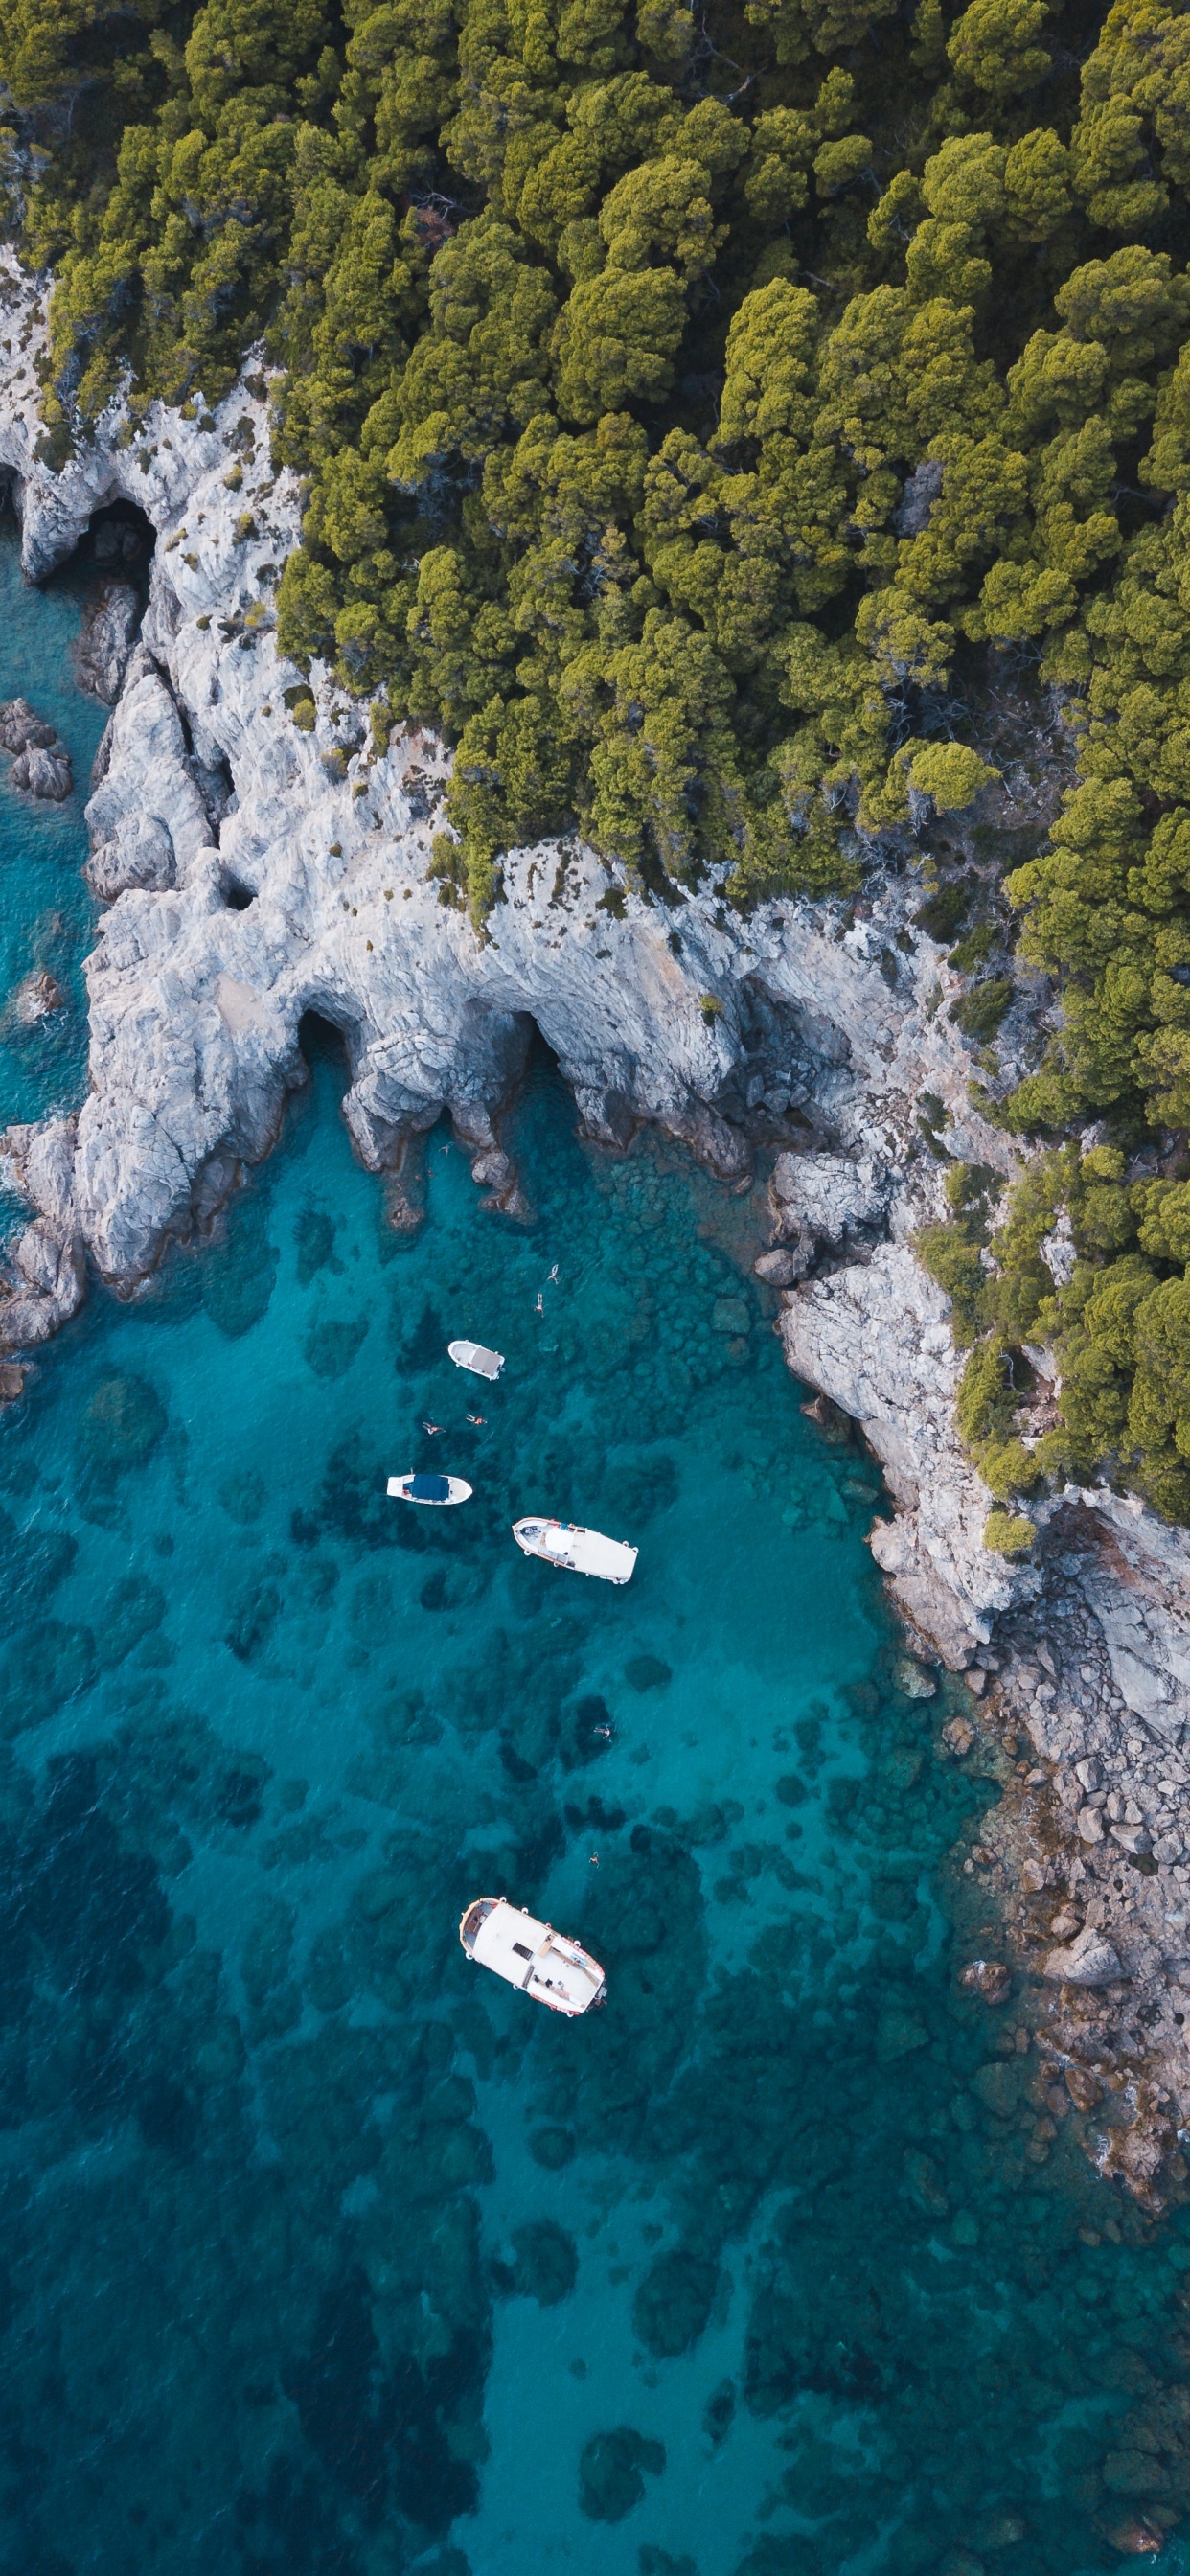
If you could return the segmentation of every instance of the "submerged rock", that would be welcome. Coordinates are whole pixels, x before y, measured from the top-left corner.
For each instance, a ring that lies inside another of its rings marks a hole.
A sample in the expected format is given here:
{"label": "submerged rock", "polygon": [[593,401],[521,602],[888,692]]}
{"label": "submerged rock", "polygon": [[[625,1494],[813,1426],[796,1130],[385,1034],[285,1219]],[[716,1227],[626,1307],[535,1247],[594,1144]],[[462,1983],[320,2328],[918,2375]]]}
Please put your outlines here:
{"label": "submerged rock", "polygon": [[89,1464],[102,1470],[117,1471],[143,1464],[164,1433],[167,1416],[155,1389],[141,1377],[128,1373],[102,1379],[84,1409],[80,1426],[80,1442]]}
{"label": "submerged rock", "polygon": [[671,2358],[693,2349],[709,2321],[720,2279],[717,2263],[688,2248],[677,2248],[659,2257],[639,2285],[633,2303],[633,2323],[640,2340],[656,2358]]}
{"label": "submerged rock", "polygon": [[1006,2000],[1011,1988],[1011,1972],[1007,1965],[1000,1961],[978,1958],[969,1962],[961,1971],[959,1981],[961,1988],[977,1994],[990,2005],[999,2005]]}
{"label": "submerged rock", "polygon": [[558,2223],[549,2219],[517,2227],[512,2238],[516,2259],[511,2265],[499,2260],[492,2266],[497,2287],[506,2294],[531,2297],[542,2307],[555,2307],[570,2295],[578,2276],[578,2256],[573,2237]]}
{"label": "submerged rock", "polygon": [[619,2522],[645,2498],[644,2475],[661,2476],[666,2466],[665,2446],[658,2440],[646,2438],[629,2426],[595,2435],[582,2449],[579,2466],[579,2505],[590,2519],[613,2523]]}
{"label": "submerged rock", "polygon": [[572,2161],[577,2151],[577,2142],[573,2130],[555,2125],[547,2125],[531,2132],[528,2141],[529,2149],[534,2161],[547,2170],[554,2171],[562,2169]]}
{"label": "submerged rock", "polygon": [[1167,2534],[1162,2526],[1142,2514],[1105,2525],[1104,2535],[1110,2545],[1123,2556],[1156,2556],[1162,2552],[1166,2544]]}

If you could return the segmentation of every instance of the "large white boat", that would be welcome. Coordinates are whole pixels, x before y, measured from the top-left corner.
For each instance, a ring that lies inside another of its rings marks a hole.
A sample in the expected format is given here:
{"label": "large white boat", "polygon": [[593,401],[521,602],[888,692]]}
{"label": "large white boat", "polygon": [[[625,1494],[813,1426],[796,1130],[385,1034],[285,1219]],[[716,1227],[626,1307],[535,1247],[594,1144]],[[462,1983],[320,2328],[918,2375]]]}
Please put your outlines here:
{"label": "large white boat", "polygon": [[460,1477],[425,1472],[409,1473],[391,1477],[387,1480],[387,1493],[390,1498],[401,1499],[417,1505],[436,1507],[460,1504],[473,1496],[473,1487]]}
{"label": "large white boat", "polygon": [[639,1549],[590,1530],[554,1519],[523,1518],[513,1525],[512,1534],[522,1551],[553,1565],[623,1585],[631,1579]]}
{"label": "large white boat", "polygon": [[577,1943],[503,1898],[482,1897],[467,1906],[460,1923],[460,1939],[467,1955],[552,2010],[573,2018],[606,2000],[606,1983],[602,1966]]}
{"label": "large white boat", "polygon": [[447,1344],[448,1354],[457,1366],[491,1381],[498,1378],[505,1364],[504,1356],[473,1341],[456,1339]]}

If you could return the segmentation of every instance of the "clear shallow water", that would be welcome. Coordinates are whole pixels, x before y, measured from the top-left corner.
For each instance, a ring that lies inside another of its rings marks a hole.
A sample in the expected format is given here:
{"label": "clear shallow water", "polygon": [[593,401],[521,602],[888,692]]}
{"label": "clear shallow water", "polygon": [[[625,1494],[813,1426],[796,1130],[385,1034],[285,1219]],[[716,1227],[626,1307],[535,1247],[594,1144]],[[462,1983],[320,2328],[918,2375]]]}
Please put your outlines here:
{"label": "clear shallow water", "polygon": [[[5,2575],[519,2576],[533,2566],[572,2576],[1055,2576],[1123,2563],[1106,2535],[1175,2487],[1184,2371],[1179,2295],[1190,2243],[1102,2195],[1066,2134],[1038,2140],[1035,2059],[1017,2061],[1006,2015],[955,1995],[949,1949],[952,1875],[993,1783],[956,1772],[935,1750],[947,1706],[897,1689],[898,1644],[862,1542],[879,1490],[870,1462],[806,1421],[755,1292],[730,1260],[748,1211],[653,1145],[621,1165],[582,1152],[562,1090],[541,1070],[518,1116],[515,1147],[539,1215],[524,1233],[482,1213],[461,1154],[430,1139],[428,1223],[412,1245],[385,1231],[377,1185],[353,1165],[338,1114],[340,1067],[315,1043],[313,1083],[215,1248],[175,1261],[139,1307],[95,1297],[0,1429],[0,1721],[0,2353]],[[502,1888],[584,1937],[609,1970],[607,2011],[562,2026],[468,1964],[455,1934],[467,1898]],[[542,1506],[639,1540],[639,1572],[622,1594],[520,1559],[507,1524]],[[386,1474],[423,1463],[468,1474],[477,1498],[441,1520],[385,1501]],[[509,1354],[497,1389],[453,1371],[443,1345],[461,1331]],[[1009,2070],[990,2104],[970,2079],[1006,2049]],[[30,628],[56,603],[16,595]],[[29,880],[0,860],[6,903]]]}
{"label": "clear shallow water", "polygon": [[[41,593],[31,593],[21,581],[18,531],[10,509],[0,510],[0,701],[23,695],[59,732],[71,753],[76,793],[61,806],[32,799],[9,786],[10,761],[0,755],[0,1107],[4,1120],[37,1118],[74,1102],[85,1075],[86,1039],[82,963],[91,942],[95,907],[78,871],[87,849],[81,820],[92,766],[108,711],[76,689],[69,648],[77,631],[86,576],[70,569]],[[3,1005],[20,980],[35,969],[51,973],[71,1005],[30,1029],[21,1027]]]}

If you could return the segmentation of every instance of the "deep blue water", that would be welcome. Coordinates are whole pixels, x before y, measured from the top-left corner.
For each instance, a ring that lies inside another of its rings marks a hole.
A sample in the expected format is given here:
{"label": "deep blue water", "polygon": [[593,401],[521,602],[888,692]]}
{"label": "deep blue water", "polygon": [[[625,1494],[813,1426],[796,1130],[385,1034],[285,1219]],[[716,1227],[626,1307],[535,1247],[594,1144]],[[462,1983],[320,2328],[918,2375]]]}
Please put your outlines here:
{"label": "deep blue water", "polygon": [[[412,1244],[386,1230],[378,1185],[353,1164],[337,1109],[343,1068],[315,1036],[310,1086],[213,1247],[173,1259],[149,1299],[128,1309],[97,1293],[0,1426],[0,1720],[0,2570],[3,2576],[502,2576],[1072,2576],[1124,2563],[1109,2534],[1176,2501],[1186,2381],[1181,2290],[1190,2244],[1177,2219],[1158,2232],[1093,2180],[1069,2124],[1045,2136],[1037,2058],[1014,2048],[1019,2008],[993,2013],[955,1988],[950,1925],[996,1758],[951,1764],[939,1736],[960,1684],[916,1700],[898,1687],[900,1647],[862,1540],[880,1496],[872,1462],[805,1419],[746,1264],[750,1211],[653,1142],[622,1163],[580,1149],[557,1077],[537,1068],[513,1140],[538,1215],[524,1230],[488,1216],[444,1129],[429,1140],[427,1224]],[[466,1900],[501,1889],[583,1937],[608,1969],[607,2010],[563,2025],[467,1963],[455,1933]],[[46,909],[84,937],[81,812],[31,810],[0,786],[5,975],[25,972]],[[82,784],[103,715],[71,695],[65,654],[79,593],[22,594],[1,551],[0,695],[19,687],[63,724]],[[521,1559],[508,1525],[542,1507],[639,1541],[638,1574],[623,1593]],[[0,1054],[0,1114],[56,1103],[80,1076],[68,1046],[50,1064]],[[441,1519],[386,1502],[385,1475],[422,1464],[467,1474],[476,1499]],[[495,1342],[509,1362],[496,1389],[452,1370],[443,1346],[457,1332]],[[971,2077],[1003,2060],[994,2111]]]}

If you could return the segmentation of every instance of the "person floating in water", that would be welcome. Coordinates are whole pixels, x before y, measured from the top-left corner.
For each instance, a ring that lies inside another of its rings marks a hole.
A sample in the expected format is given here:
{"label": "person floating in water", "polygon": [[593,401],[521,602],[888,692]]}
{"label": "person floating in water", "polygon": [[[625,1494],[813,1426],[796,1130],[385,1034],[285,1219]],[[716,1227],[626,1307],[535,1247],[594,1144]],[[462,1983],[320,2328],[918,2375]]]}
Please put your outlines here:
{"label": "person floating in water", "polygon": [[467,1422],[472,1425],[478,1427],[483,1427],[486,1422],[486,1417],[478,1416],[467,1412],[466,1418]]}
{"label": "person floating in water", "polygon": [[555,1284],[558,1279],[558,1265],[554,1264],[549,1273],[546,1284]]}
{"label": "person floating in water", "polygon": [[423,1431],[430,1436],[440,1435],[444,1427],[427,1420],[423,1424]]}
{"label": "person floating in water", "polygon": [[544,1301],[543,1294],[540,1290],[537,1295],[535,1311],[540,1315],[544,1313]]}

